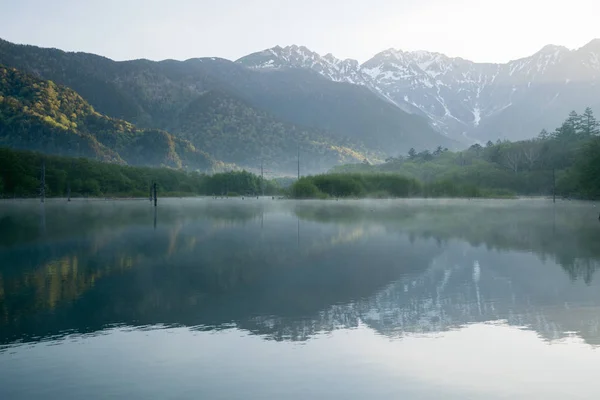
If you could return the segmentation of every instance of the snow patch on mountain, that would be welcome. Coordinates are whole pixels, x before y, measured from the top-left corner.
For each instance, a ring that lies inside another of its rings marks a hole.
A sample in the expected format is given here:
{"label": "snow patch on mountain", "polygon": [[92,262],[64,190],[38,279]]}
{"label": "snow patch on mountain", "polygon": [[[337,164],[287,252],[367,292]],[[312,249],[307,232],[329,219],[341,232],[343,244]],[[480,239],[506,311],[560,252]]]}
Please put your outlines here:
{"label": "snow patch on mountain", "polygon": [[[534,136],[535,132],[506,131],[498,115],[510,109],[516,110],[515,106],[554,109],[548,105],[554,102],[567,86],[587,81],[592,89],[600,84],[600,40],[595,40],[580,49],[570,50],[562,46],[548,45],[533,55],[503,64],[477,63],[460,58],[452,58],[439,53],[424,51],[404,51],[392,48],[379,53],[361,65],[355,60],[341,60],[330,54],[322,56],[302,46],[276,47],[244,57],[237,61],[251,68],[263,69],[294,68],[310,69],[333,81],[366,86],[378,95],[396,105],[403,110],[420,113],[430,119],[431,125],[452,137],[476,136],[508,135],[529,137]],[[531,116],[541,120],[554,121],[558,116],[553,112],[543,116]],[[572,100],[572,104],[564,105],[570,110],[581,101],[565,95],[565,102]],[[556,88],[555,97],[544,95],[544,87]],[[487,123],[491,118],[496,125],[492,130]]]}
{"label": "snow patch on mountain", "polygon": [[477,106],[473,111],[474,121],[475,122],[473,122],[475,126],[478,126],[481,120],[481,111]]}

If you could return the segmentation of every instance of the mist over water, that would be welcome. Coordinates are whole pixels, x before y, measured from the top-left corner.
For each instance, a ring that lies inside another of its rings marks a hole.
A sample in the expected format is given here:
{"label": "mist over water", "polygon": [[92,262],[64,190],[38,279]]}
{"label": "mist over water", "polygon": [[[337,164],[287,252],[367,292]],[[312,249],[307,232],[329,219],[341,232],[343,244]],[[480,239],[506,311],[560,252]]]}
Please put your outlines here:
{"label": "mist over water", "polygon": [[472,200],[284,201],[242,198],[223,200],[202,199],[160,200],[156,210],[148,201],[50,200],[44,205],[31,201],[0,201],[0,399],[64,398],[340,398],[594,398],[600,387],[596,377],[600,363],[600,231],[599,210],[593,203],[538,200]]}

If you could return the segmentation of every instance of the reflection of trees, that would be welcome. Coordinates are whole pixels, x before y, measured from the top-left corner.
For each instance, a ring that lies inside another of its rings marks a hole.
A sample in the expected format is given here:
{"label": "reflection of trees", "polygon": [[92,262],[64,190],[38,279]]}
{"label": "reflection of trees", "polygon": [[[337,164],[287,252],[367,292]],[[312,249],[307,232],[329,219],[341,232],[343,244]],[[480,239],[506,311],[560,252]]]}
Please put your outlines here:
{"label": "reflection of trees", "polygon": [[[37,263],[41,260],[57,259],[61,252],[54,245],[52,254],[38,256],[22,269],[3,276],[2,287],[9,296],[2,299],[2,308],[7,316],[2,332],[4,342],[10,338],[43,336],[73,329],[77,331],[98,330],[109,324],[122,323],[134,325],[164,323],[219,326],[233,322],[250,324],[255,315],[286,315],[292,320],[308,318],[334,304],[351,302],[357,298],[371,296],[405,271],[426,266],[432,254],[413,247],[404,239],[394,251],[381,255],[382,248],[378,240],[355,246],[355,242],[368,240],[373,235],[381,235],[382,231],[355,227],[349,229],[332,226],[325,228],[318,224],[304,224],[301,233],[306,239],[298,250],[296,219],[273,220],[270,216],[267,220],[268,229],[260,228],[260,221],[242,225],[215,228],[211,221],[189,225],[173,224],[160,227],[155,231],[134,227],[106,236],[101,235],[84,244],[73,242],[65,243],[61,262]],[[18,259],[31,248],[3,257]],[[19,302],[25,291],[30,303]],[[57,307],[63,312],[48,312]],[[27,319],[38,323],[22,322]]]}
{"label": "reflection of trees", "polygon": [[437,202],[421,203],[407,201],[392,203],[388,207],[372,206],[367,203],[344,204],[342,211],[330,206],[304,205],[296,210],[298,216],[311,220],[320,220],[331,223],[351,223],[358,220],[376,221],[387,228],[390,232],[405,232],[412,236],[416,235],[425,238],[434,238],[441,243],[453,239],[462,239],[474,246],[484,245],[489,249],[512,251],[533,251],[543,259],[550,258],[557,261],[573,279],[581,278],[590,283],[595,272],[600,266],[600,231],[595,210],[590,203],[573,203],[559,204],[555,207],[539,201],[514,202],[515,206],[508,206],[492,201],[479,201],[456,203],[440,207]]}
{"label": "reflection of trees", "polygon": [[[4,283],[0,277],[0,311],[4,320],[0,325],[11,324],[18,324],[25,318],[42,310],[52,310],[62,303],[73,301],[92,288],[97,281],[105,277],[112,275],[116,272],[122,272],[132,266],[133,260],[129,257],[115,256],[111,263],[86,267],[81,267],[78,254],[74,254],[50,262],[41,266],[30,273],[7,279]],[[6,294],[28,292],[27,296],[20,295],[13,298]]]}
{"label": "reflection of trees", "polygon": [[[149,226],[153,223],[154,209],[147,200],[118,201],[94,199],[94,200],[77,200],[70,203],[54,200],[47,201],[44,208],[40,208],[37,201],[20,201],[16,203],[6,203],[10,205],[0,210],[0,232],[10,232],[10,234],[0,236],[0,248],[31,243],[41,239],[40,224],[43,209],[47,230],[46,235],[54,239],[67,239],[87,234],[97,234],[103,230],[110,231],[131,227],[132,225]],[[163,199],[158,210],[159,224],[179,223],[183,221],[210,220],[227,225],[233,225],[259,219],[265,205],[258,202],[252,203],[248,201],[242,208],[238,199],[223,200],[219,202],[208,199],[199,200],[193,199],[185,200]],[[181,202],[181,206],[176,202]]]}
{"label": "reflection of trees", "polygon": [[[532,207],[509,209],[488,206],[481,210],[463,206],[440,207],[398,202],[386,207],[340,203],[341,209],[308,202],[295,207],[303,222],[299,232],[296,219],[282,213],[267,211],[258,203],[241,207],[232,203],[208,202],[196,210],[160,208],[157,230],[152,229],[152,208],[139,214],[116,210],[95,216],[83,214],[80,224],[93,220],[77,237],[65,230],[54,236],[56,222],[47,224],[51,241],[41,241],[33,234],[16,247],[0,248],[0,343],[56,335],[63,331],[94,332],[113,324],[143,325],[181,324],[199,329],[218,329],[235,326],[274,340],[304,340],[317,333],[365,323],[386,336],[451,329],[466,323],[502,319],[512,324],[529,326],[548,338],[561,337],[566,331],[578,331],[590,343],[598,342],[598,318],[592,318],[600,300],[580,282],[569,282],[544,258],[556,259],[574,279],[582,278],[590,285],[599,260],[596,226],[587,222],[584,209],[557,209],[556,218],[547,219],[549,211]],[[473,265],[477,260],[484,272],[475,282]],[[574,304],[569,312],[561,308],[567,301]],[[519,258],[532,250],[539,257]]]}
{"label": "reflection of trees", "polygon": [[600,261],[587,259],[572,259],[574,258],[562,259],[562,261],[559,257],[558,261],[568,274],[572,280],[576,280],[582,278],[588,285],[592,283],[592,279],[594,274],[600,267]]}

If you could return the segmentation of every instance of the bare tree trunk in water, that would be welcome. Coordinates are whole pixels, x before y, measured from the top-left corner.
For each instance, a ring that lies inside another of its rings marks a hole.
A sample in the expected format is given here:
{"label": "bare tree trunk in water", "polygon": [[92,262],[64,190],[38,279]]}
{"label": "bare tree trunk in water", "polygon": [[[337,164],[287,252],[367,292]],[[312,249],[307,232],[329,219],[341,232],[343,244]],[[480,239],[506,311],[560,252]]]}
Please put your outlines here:
{"label": "bare tree trunk in water", "polygon": [[556,183],[555,168],[553,168],[553,203],[556,203]]}
{"label": "bare tree trunk in water", "polygon": [[154,204],[155,208],[157,205],[157,186],[156,181],[153,185]]}
{"label": "bare tree trunk in water", "polygon": [[41,195],[41,203],[44,203],[45,201],[45,160],[43,160],[42,163],[41,182],[40,197]]}

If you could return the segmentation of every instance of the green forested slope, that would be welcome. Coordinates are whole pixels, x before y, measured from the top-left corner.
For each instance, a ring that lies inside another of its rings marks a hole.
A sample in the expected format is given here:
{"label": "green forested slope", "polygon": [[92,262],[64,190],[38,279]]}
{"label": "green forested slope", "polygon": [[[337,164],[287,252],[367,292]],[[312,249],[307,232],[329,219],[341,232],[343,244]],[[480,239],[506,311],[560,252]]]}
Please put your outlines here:
{"label": "green forested slope", "polygon": [[43,165],[45,172],[45,192],[47,197],[66,197],[69,190],[73,197],[84,196],[133,196],[144,197],[149,196],[149,189],[151,182],[157,182],[159,197],[170,195],[225,195],[229,193],[246,194],[261,194],[264,188],[265,195],[279,192],[277,184],[245,171],[236,171],[209,175],[197,172],[190,172],[168,168],[158,168],[138,167],[101,162],[84,158],[52,156],[30,151],[22,151],[0,147],[0,198],[25,197],[39,197],[41,190],[41,173]]}
{"label": "green forested slope", "polygon": [[219,160],[249,167],[258,168],[262,163],[267,169],[294,175],[297,169],[297,161],[296,152],[300,149],[302,160],[302,169],[304,173],[323,171],[333,165],[351,162],[360,162],[372,154],[363,147],[349,140],[333,140],[321,132],[308,128],[304,128],[277,120],[267,113],[248,104],[226,93],[217,91],[209,91],[200,96],[181,111],[172,128],[173,132],[197,145]]}
{"label": "green forested slope", "polygon": [[212,170],[215,166],[214,161],[204,152],[198,150],[189,142],[173,136],[166,132],[158,130],[139,129],[126,121],[110,118],[95,111],[93,107],[72,90],[49,81],[41,80],[12,68],[8,68],[0,65],[0,145],[16,148],[41,151],[45,153],[89,157],[104,161],[137,165],[160,166],[206,170]]}
{"label": "green forested slope", "polygon": [[446,182],[447,186],[458,185],[473,185],[486,189],[503,189],[525,195],[552,195],[555,191],[559,196],[593,199],[600,199],[600,125],[594,116],[592,110],[588,108],[580,115],[573,111],[560,127],[551,132],[544,130],[535,139],[515,142],[489,142],[484,146],[477,144],[462,152],[451,152],[439,147],[435,152],[426,151],[418,152],[413,149],[405,156],[390,158],[384,163],[379,165],[359,164],[346,165],[334,168],[332,172],[343,173],[395,173],[417,179],[422,182]]}

